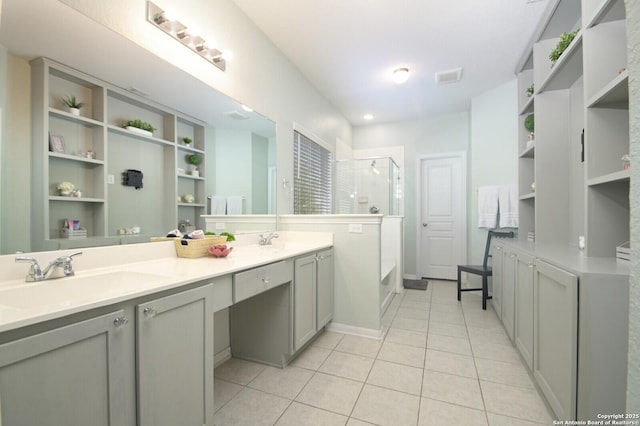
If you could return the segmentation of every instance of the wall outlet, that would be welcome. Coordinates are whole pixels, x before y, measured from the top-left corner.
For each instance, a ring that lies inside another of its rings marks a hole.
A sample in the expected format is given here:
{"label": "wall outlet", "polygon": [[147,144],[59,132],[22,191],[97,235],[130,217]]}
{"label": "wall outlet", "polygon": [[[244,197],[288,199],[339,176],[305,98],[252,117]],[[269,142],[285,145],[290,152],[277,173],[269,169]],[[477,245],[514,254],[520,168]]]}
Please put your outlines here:
{"label": "wall outlet", "polygon": [[363,229],[362,224],[352,223],[353,224],[349,224],[349,232],[352,233],[362,233],[363,231]]}
{"label": "wall outlet", "polygon": [[225,228],[225,223],[216,223],[215,225],[215,229],[218,230],[224,230]]}
{"label": "wall outlet", "polygon": [[110,184],[114,184],[115,182],[114,176],[113,174],[109,174],[108,176],[107,174],[107,183]]}

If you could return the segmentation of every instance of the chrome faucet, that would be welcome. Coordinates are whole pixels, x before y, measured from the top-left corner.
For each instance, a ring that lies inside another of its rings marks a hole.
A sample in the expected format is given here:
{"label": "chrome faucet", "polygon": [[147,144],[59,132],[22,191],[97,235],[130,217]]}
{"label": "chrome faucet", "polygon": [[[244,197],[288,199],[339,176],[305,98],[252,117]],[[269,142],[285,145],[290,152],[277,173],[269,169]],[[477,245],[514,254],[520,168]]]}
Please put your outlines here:
{"label": "chrome faucet", "polygon": [[270,245],[272,244],[272,240],[273,238],[277,238],[280,236],[276,233],[270,233],[265,237],[264,235],[260,234],[259,245]]}
{"label": "chrome faucet", "polygon": [[[26,282],[42,281],[48,279],[60,278],[74,275],[74,271],[72,265],[72,259],[74,256],[81,255],[83,252],[78,252],[70,255],[61,256],[49,263],[49,264],[43,271],[36,259],[32,257],[16,257],[15,261],[19,263],[30,263],[31,265],[28,273],[25,279]],[[62,275],[49,274],[57,267],[62,268]]]}

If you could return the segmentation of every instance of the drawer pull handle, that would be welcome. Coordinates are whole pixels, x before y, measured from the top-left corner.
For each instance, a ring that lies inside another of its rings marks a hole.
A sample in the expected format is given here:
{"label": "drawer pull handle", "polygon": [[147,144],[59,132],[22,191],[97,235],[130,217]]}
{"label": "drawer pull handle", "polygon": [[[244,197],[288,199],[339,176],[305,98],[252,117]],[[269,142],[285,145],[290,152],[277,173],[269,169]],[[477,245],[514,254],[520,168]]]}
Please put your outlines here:
{"label": "drawer pull handle", "polygon": [[534,264],[533,263],[529,263],[528,266],[529,268],[533,268],[534,266]]}
{"label": "drawer pull handle", "polygon": [[268,278],[262,277],[261,280],[263,284],[268,285],[270,284],[270,279],[267,277]]}
{"label": "drawer pull handle", "polygon": [[152,307],[148,307],[143,310],[143,313],[146,317],[150,317],[151,318],[156,316],[157,312],[158,311],[154,308]]}
{"label": "drawer pull handle", "polygon": [[116,317],[113,322],[114,326],[118,328],[121,328],[125,326],[128,322],[128,318],[125,316],[121,317]]}
{"label": "drawer pull handle", "polygon": [[316,259],[317,261],[321,261],[325,259],[325,256],[321,255],[316,255]]}

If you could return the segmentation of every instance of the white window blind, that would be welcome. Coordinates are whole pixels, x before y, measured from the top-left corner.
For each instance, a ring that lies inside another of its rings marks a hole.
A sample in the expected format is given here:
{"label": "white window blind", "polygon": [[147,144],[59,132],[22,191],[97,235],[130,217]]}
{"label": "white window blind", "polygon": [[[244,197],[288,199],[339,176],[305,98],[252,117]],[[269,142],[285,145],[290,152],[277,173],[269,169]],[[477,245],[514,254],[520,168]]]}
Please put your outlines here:
{"label": "white window blind", "polygon": [[333,211],[331,207],[332,169],[332,156],[331,152],[297,131],[294,131],[294,214],[329,214]]}

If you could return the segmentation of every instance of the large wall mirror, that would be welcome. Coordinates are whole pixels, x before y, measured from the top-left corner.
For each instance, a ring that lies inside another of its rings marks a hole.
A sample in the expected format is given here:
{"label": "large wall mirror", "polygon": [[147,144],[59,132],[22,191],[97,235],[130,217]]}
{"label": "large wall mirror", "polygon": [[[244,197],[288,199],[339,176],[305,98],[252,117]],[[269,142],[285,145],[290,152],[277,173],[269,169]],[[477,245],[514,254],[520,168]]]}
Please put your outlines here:
{"label": "large wall mirror", "polygon": [[[276,201],[275,167],[276,161],[276,124],[259,113],[243,109],[242,105],[182,70],[163,60],[129,40],[58,1],[28,0],[2,0],[0,19],[0,43],[6,50],[10,58],[27,63],[35,58],[45,57],[108,83],[205,123],[205,192],[209,199],[200,201],[207,206],[201,213],[211,214],[211,198],[232,198],[240,201],[240,207],[232,213],[246,215],[273,215],[275,225]],[[115,230],[121,225],[109,225],[103,241],[86,241],[86,246],[124,243]],[[82,247],[83,241],[75,241],[72,245],[31,244],[30,250]],[[145,229],[144,216],[154,212],[146,212],[128,221]],[[161,223],[160,228],[148,231],[157,235],[164,228],[173,229],[178,223]],[[3,217],[12,216],[5,214],[13,204],[0,200]],[[28,80],[23,78],[24,94],[30,91]],[[182,213],[180,209],[172,217],[179,223]],[[148,241],[148,234],[129,241]],[[107,208],[119,205],[117,200],[107,203]],[[11,175],[11,171],[2,170],[3,179]],[[196,219],[202,228],[205,220]],[[10,143],[4,136],[0,143]],[[7,81],[7,87],[17,82]],[[40,236],[35,235],[31,240],[38,240]],[[211,72],[222,72],[213,67]],[[8,101],[5,108],[11,109]],[[170,196],[175,201],[176,193]],[[52,239],[50,235],[41,239]],[[25,131],[27,140],[30,133]],[[38,185],[37,179],[31,184]],[[32,211],[32,216],[39,213]]]}

